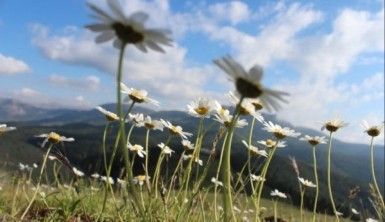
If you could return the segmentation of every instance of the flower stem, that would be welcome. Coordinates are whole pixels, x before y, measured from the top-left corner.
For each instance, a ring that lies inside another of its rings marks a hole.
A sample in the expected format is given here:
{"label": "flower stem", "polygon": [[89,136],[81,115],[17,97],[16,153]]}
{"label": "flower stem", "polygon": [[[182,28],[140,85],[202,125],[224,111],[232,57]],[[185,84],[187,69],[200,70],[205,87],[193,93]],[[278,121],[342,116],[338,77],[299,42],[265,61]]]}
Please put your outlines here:
{"label": "flower stem", "polygon": [[147,188],[149,192],[151,191],[150,186],[148,182],[149,174],[148,169],[149,171],[148,167],[149,157],[149,137],[150,129],[147,129],[146,133],[145,146],[145,153],[146,151],[145,160],[145,172]]}
{"label": "flower stem", "polygon": [[382,195],[378,186],[375,173],[374,160],[374,147],[373,143],[374,137],[372,137],[371,140],[370,144],[371,156],[371,170],[374,186],[380,201],[382,206],[382,211],[384,211],[385,207],[384,201],[382,197]]}
{"label": "flower stem", "polygon": [[46,164],[49,154],[53,146],[53,144],[50,144],[44,157],[44,158],[40,171],[38,182],[36,186],[36,188],[32,198],[29,203],[27,207],[23,213],[20,219],[20,221],[23,221],[24,218],[28,212],[36,198],[39,191],[40,186],[42,177]]}
{"label": "flower stem", "polygon": [[319,186],[317,170],[317,164],[316,153],[315,146],[313,146],[313,164],[314,174],[316,186],[316,192],[314,201],[313,214],[313,222],[315,222],[316,218],[316,214],[317,206],[319,191]]}
{"label": "flower stem", "polygon": [[337,213],[337,212],[333,198],[332,190],[331,185],[331,152],[332,136],[332,132],[330,132],[329,137],[328,155],[328,159],[327,174],[328,187],[329,197],[332,205],[333,211],[333,212],[335,215],[338,222],[339,220]]}
{"label": "flower stem", "polygon": [[140,214],[143,214],[144,211],[141,204],[140,203],[140,198],[138,197],[138,193],[136,187],[133,182],[133,179],[132,170],[130,167],[130,161],[128,157],[128,151],[126,147],[125,128],[125,119],[123,119],[122,114],[123,114],[122,107],[121,93],[122,71],[124,55],[126,44],[122,44],[120,51],[118,63],[117,76],[116,80],[117,88],[117,113],[120,119],[119,124],[119,131],[121,136],[120,139],[120,143],[124,160],[126,171],[127,178],[128,182],[128,188],[133,198],[133,200],[138,209]]}
{"label": "flower stem", "polygon": [[301,195],[300,198],[301,198],[300,201],[300,221],[302,222],[303,220],[303,205],[305,190],[305,188],[303,188],[302,190],[301,188],[300,195]]}

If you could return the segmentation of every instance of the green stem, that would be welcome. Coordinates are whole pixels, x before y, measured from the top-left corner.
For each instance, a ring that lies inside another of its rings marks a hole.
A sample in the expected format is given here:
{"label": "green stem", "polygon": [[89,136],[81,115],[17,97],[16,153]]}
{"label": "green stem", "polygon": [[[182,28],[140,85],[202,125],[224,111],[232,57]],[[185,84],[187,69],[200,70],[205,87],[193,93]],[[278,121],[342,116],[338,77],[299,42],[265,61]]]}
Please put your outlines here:
{"label": "green stem", "polygon": [[239,116],[240,107],[242,102],[244,98],[242,97],[237,105],[233,115],[233,117],[229,127],[228,128],[228,133],[227,137],[225,141],[225,144],[223,152],[223,163],[221,167],[221,175],[224,186],[225,191],[223,192],[224,212],[224,221],[228,221],[232,218],[233,219],[235,219],[234,211],[233,211],[231,177],[231,152],[232,140],[235,127],[236,124]]}
{"label": "green stem", "polygon": [[20,219],[20,221],[23,221],[24,217],[25,217],[29,210],[36,198],[39,191],[40,186],[42,177],[47,161],[49,154],[53,146],[53,144],[51,143],[47,150],[46,154],[45,154],[44,158],[40,171],[38,182],[36,186],[36,189],[32,198],[27,207],[23,213]]}
{"label": "green stem", "polygon": [[148,165],[149,159],[149,137],[150,129],[147,129],[146,133],[145,146],[145,153],[146,151],[145,160],[145,168],[146,182],[148,191],[150,192],[151,190],[149,183],[148,182],[149,174],[148,170],[149,171]]}
{"label": "green stem", "polygon": [[120,143],[124,160],[126,171],[128,183],[128,188],[133,198],[133,200],[138,209],[140,214],[143,215],[144,209],[143,209],[141,204],[140,203],[140,197],[138,197],[138,193],[135,185],[133,181],[132,169],[130,167],[130,161],[128,157],[128,151],[126,147],[125,128],[125,119],[122,118],[123,111],[122,110],[121,90],[122,74],[122,69],[123,65],[124,53],[126,45],[124,42],[120,50],[118,65],[116,82],[117,86],[117,113],[120,119],[119,124],[119,130],[121,134]]}
{"label": "green stem", "polygon": [[[216,174],[216,179],[218,182],[220,170],[221,168],[220,166],[222,165],[223,155],[225,147],[225,143],[223,143],[221,151],[221,153],[220,157]],[[217,184],[215,184],[214,191],[214,205],[215,219],[217,222],[218,218],[217,211],[218,210],[217,205]],[[227,131],[224,139],[226,142],[228,134]]]}
{"label": "green stem", "polygon": [[300,194],[301,192],[300,196],[301,195],[300,199],[301,197],[300,204],[300,221],[302,222],[303,220],[303,203],[305,191],[305,187],[303,190],[302,188]]}
{"label": "green stem", "polygon": [[276,199],[274,202],[273,200],[274,214],[274,222],[277,222],[277,202],[278,202]]}
{"label": "green stem", "polygon": [[373,181],[375,188],[376,191],[382,206],[382,211],[384,211],[385,207],[384,201],[382,197],[382,195],[378,186],[375,173],[374,160],[374,147],[373,143],[374,137],[372,137],[371,140],[370,144],[371,156],[371,170]]}
{"label": "green stem", "polygon": [[316,218],[317,205],[319,192],[319,184],[317,171],[317,167],[316,150],[314,145],[313,148],[313,167],[315,180],[316,186],[316,192],[314,201],[313,214],[313,222],[315,222]]}
{"label": "green stem", "polygon": [[330,132],[329,137],[328,155],[328,159],[327,174],[328,187],[329,197],[332,205],[333,211],[337,220],[338,222],[339,220],[337,213],[337,212],[333,198],[332,190],[331,185],[331,154],[332,136],[332,132]]}

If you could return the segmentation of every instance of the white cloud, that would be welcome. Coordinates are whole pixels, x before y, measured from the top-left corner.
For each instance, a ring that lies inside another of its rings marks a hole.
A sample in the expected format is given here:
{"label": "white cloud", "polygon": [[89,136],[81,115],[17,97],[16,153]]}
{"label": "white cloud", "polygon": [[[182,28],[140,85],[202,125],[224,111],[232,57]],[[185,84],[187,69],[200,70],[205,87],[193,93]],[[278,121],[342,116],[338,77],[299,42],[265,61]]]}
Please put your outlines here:
{"label": "white cloud", "polygon": [[19,95],[21,97],[36,97],[41,95],[42,94],[38,91],[27,87],[22,88],[19,92],[18,90],[16,93],[16,95]]}
{"label": "white cloud", "polygon": [[233,25],[235,25],[241,22],[248,21],[251,17],[251,13],[249,9],[248,5],[243,2],[239,1],[230,1],[232,2],[217,3],[209,6],[209,11],[213,16],[216,20],[222,20],[226,21],[228,20]]}
{"label": "white cloud", "polygon": [[84,90],[95,90],[99,89],[100,85],[100,78],[96,76],[91,75],[87,76],[86,77],[81,79],[77,79],[69,78],[63,75],[54,74],[49,77],[49,82],[61,87],[69,87],[76,88]]}
{"label": "white cloud", "polygon": [[15,74],[22,73],[30,72],[31,70],[29,66],[23,61],[9,56],[6,56],[0,53],[0,75],[4,74],[7,75],[11,75]]}

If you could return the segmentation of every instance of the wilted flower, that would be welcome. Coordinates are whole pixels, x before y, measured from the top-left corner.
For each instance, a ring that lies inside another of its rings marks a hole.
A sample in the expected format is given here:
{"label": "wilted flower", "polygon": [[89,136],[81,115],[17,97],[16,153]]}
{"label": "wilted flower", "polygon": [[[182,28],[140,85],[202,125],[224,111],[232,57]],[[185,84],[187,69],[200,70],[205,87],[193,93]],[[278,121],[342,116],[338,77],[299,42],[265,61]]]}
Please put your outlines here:
{"label": "wilted flower", "polygon": [[250,98],[259,98],[265,105],[268,110],[276,110],[280,108],[278,101],[285,102],[287,101],[282,97],[289,95],[287,93],[266,88],[260,83],[263,73],[263,69],[258,65],[256,65],[247,72],[243,67],[230,56],[227,56],[213,61],[219,67],[232,78],[235,84],[237,91],[241,97]]}
{"label": "wilted flower", "polygon": [[188,140],[182,140],[181,142],[185,150],[194,150],[195,147],[194,144],[193,144]]}
{"label": "wilted flower", "polygon": [[115,113],[108,111],[102,107],[101,106],[97,106],[96,109],[101,112],[101,113],[105,115],[106,119],[111,122],[111,121],[115,121],[119,120],[119,117]]}
{"label": "wilted flower", "polygon": [[200,98],[196,100],[187,105],[188,111],[189,114],[195,117],[199,117],[201,118],[205,117],[208,118],[212,112],[216,110],[218,106],[220,106],[218,102],[216,101],[211,100],[207,98]]}
{"label": "wilted flower", "polygon": [[251,152],[252,153],[256,155],[258,155],[266,157],[268,156],[267,152],[265,150],[261,150],[257,148],[259,147],[254,146],[250,144],[250,146],[244,139],[242,142]]}
{"label": "wilted flower", "polygon": [[212,177],[211,180],[211,182],[215,184],[217,186],[223,186],[223,183],[215,178],[216,177]]}
{"label": "wilted flower", "polygon": [[79,177],[83,177],[84,175],[84,173],[76,168],[74,167],[73,166],[72,170],[75,175]]}
{"label": "wilted flower", "polygon": [[357,215],[361,214],[354,208],[351,209],[351,210],[353,214]]}
{"label": "wilted flower", "polygon": [[105,176],[101,176],[100,179],[101,181],[108,182],[110,184],[114,184],[114,179],[112,177],[108,177],[108,178]]}
{"label": "wilted flower", "polygon": [[35,136],[35,137],[44,138],[46,138],[45,139],[42,144],[41,147],[44,147],[47,142],[49,142],[53,144],[56,144],[60,142],[73,142],[75,139],[71,137],[69,138],[62,136],[54,132],[50,132],[49,134],[43,134]]}
{"label": "wilted flower", "polygon": [[[261,114],[257,111],[254,105],[248,99],[244,99],[240,105],[240,114],[243,115],[250,115],[252,116],[260,122],[262,122],[264,119]],[[236,96],[230,91],[228,94],[228,98],[229,97],[231,102],[235,105],[239,105],[240,99]]]}
{"label": "wilted flower", "polygon": [[144,150],[144,148],[140,145],[137,144],[133,145],[130,144],[130,142],[127,146],[127,148],[131,151],[135,153],[140,157],[143,158],[146,153]]}
{"label": "wilted flower", "polygon": [[310,145],[315,146],[319,144],[325,144],[326,142],[326,140],[324,136],[312,136],[306,135],[303,137],[299,139],[302,141],[307,141]]}
{"label": "wilted flower", "polygon": [[286,142],[284,141],[278,141],[278,142],[274,140],[268,139],[266,140],[262,140],[258,141],[258,143],[263,145],[267,148],[272,148],[276,146],[277,148],[281,148],[286,147]]}
{"label": "wilted flower", "polygon": [[138,175],[137,177],[136,175],[133,179],[134,184],[139,184],[141,187],[144,183],[144,182],[150,179],[150,177],[148,177],[145,175]]}
{"label": "wilted flower", "polygon": [[264,122],[264,126],[265,126],[263,129],[274,134],[274,135],[277,139],[281,140],[287,137],[297,137],[301,134],[294,131],[294,130],[287,127],[282,128],[280,125],[272,123],[271,121],[267,121],[269,122]]}
{"label": "wilted flower", "polygon": [[252,174],[250,176],[251,181],[256,181],[261,182],[266,180],[266,179],[258,175],[259,176]]}
{"label": "wilted flower", "polygon": [[330,120],[324,123],[324,124],[321,129],[322,130],[326,129],[327,130],[330,132],[335,132],[340,128],[347,126],[347,123],[346,123],[341,120],[337,118]]}
{"label": "wilted flower", "polygon": [[306,186],[307,187],[313,188],[317,187],[317,185],[310,181],[300,177],[298,177],[298,179],[302,185]]}
{"label": "wilted flower", "polygon": [[160,143],[159,145],[158,143],[158,147],[161,148],[163,154],[168,155],[172,156],[171,155],[172,153],[176,151],[173,151],[170,147],[165,145],[164,143]]}
{"label": "wilted flower", "polygon": [[288,197],[283,193],[281,192],[276,189],[273,191],[271,191],[270,195],[274,197],[275,196],[286,199]]}
{"label": "wilted flower", "polygon": [[370,126],[366,120],[363,120],[362,125],[362,127],[366,130],[363,132],[366,132],[369,136],[374,137],[375,137],[381,134],[381,132],[384,126],[383,124],[375,126]]}
{"label": "wilted flower", "polygon": [[127,97],[123,100],[127,101],[130,99],[133,101],[137,103],[151,103],[155,105],[159,105],[159,102],[148,97],[148,92],[145,90],[139,90],[134,88],[130,88],[125,85],[124,83],[120,83],[121,87],[121,93],[127,95]]}
{"label": "wilted flower", "polygon": [[6,132],[16,130],[16,127],[9,127],[5,124],[0,124],[0,135]]}
{"label": "wilted flower", "polygon": [[169,30],[161,29],[153,29],[145,28],[144,25],[149,16],[143,12],[136,12],[127,17],[122,10],[122,8],[117,0],[108,0],[107,3],[113,14],[109,14],[91,3],[88,3],[89,8],[94,12],[93,18],[94,17],[98,20],[96,24],[87,25],[86,28],[101,34],[96,37],[96,43],[101,43],[113,40],[113,46],[119,49],[126,44],[132,44],[142,52],[147,52],[147,48],[160,52],[164,52],[160,45],[165,45],[170,46],[172,41],[168,36],[171,32]]}
{"label": "wilted flower", "polygon": [[187,139],[187,137],[192,135],[192,134],[187,132],[183,132],[183,128],[180,126],[176,126],[169,122],[170,121],[166,121],[162,119],[161,120],[161,121],[164,126],[164,127],[168,128],[171,134],[180,136],[184,139]]}

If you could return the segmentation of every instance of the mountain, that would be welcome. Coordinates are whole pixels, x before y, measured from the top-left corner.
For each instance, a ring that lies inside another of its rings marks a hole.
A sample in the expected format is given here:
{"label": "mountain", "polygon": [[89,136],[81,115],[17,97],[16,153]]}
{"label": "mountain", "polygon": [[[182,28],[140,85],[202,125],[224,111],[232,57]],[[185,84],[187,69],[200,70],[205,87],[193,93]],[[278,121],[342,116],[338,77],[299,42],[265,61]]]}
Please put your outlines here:
{"label": "mountain", "polygon": [[[42,133],[54,131],[66,136],[75,138],[76,142],[66,144],[62,150],[70,160],[72,164],[89,173],[100,169],[102,135],[106,121],[103,115],[95,109],[91,110],[45,109],[35,107],[9,100],[1,100],[0,105],[0,121],[8,120],[7,124],[16,126],[18,129],[0,137],[0,149],[3,153],[0,157],[0,162],[6,162],[11,168],[19,162],[27,163],[40,162],[43,151],[39,147],[40,141],[32,136]],[[333,163],[333,188],[336,192],[335,197],[338,202],[344,202],[347,194],[354,186],[359,185],[362,191],[360,198],[367,202],[368,192],[368,184],[371,180],[368,144],[353,144],[333,139],[333,152],[332,157]],[[269,172],[267,185],[271,188],[277,188],[292,195],[294,202],[298,202],[298,195],[297,180],[287,157],[292,156],[296,158],[300,169],[301,176],[313,180],[311,147],[305,142],[289,138],[287,138],[287,147],[277,150],[277,154],[274,158]],[[151,115],[155,119],[162,118],[182,126],[185,131],[195,133],[198,123],[198,119],[190,116],[185,112],[177,111],[154,111],[139,106],[134,108],[133,112],[139,112]],[[246,150],[241,141],[249,135],[249,126],[235,131],[232,153],[234,171],[239,172],[246,160]],[[326,184],[327,145],[320,145],[317,149],[318,170],[320,177],[320,184],[323,195],[322,203],[327,207]],[[384,186],[384,146],[375,146],[375,152],[376,170],[378,182]],[[209,151],[213,140],[218,130],[218,123],[206,118],[205,125],[206,133],[203,146],[204,150]],[[303,134],[318,135],[323,133],[311,129],[295,127],[288,123],[277,121],[274,115],[265,115],[265,119],[290,127]],[[167,140],[167,132],[152,132],[150,140],[151,153],[157,153],[156,144]],[[253,145],[258,140],[269,138],[270,134],[262,130],[261,124],[257,122],[253,135]],[[144,144],[145,129],[135,128],[131,137],[132,143]],[[16,115],[11,115],[9,110],[11,106],[22,108],[26,114],[20,115],[20,121]],[[181,150],[180,139],[172,139],[170,146],[176,150]],[[111,111],[115,111],[115,104],[106,104],[102,106]],[[112,124],[112,130],[116,130],[117,126]],[[109,144],[113,143],[113,138],[109,138]],[[254,161],[254,165],[258,166],[258,161]],[[218,148],[222,147],[218,143]]]}

